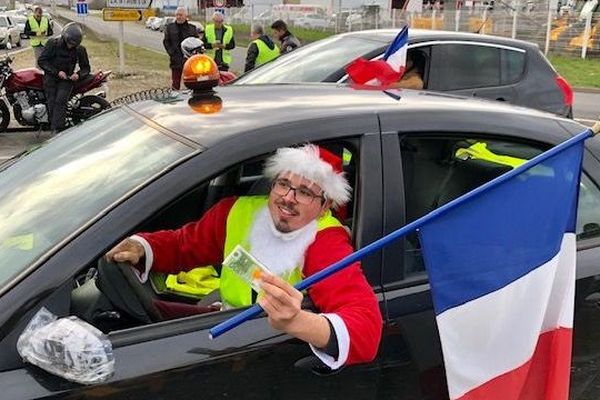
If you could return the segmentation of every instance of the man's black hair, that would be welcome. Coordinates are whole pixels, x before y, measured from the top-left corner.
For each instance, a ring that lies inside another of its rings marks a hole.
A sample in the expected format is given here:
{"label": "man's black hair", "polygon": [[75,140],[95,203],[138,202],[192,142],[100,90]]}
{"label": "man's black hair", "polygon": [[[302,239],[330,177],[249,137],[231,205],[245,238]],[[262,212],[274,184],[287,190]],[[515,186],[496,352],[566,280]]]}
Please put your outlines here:
{"label": "man's black hair", "polygon": [[284,21],[280,19],[281,20],[277,20],[272,23],[271,28],[272,29],[284,31],[284,32],[288,30],[287,25]]}

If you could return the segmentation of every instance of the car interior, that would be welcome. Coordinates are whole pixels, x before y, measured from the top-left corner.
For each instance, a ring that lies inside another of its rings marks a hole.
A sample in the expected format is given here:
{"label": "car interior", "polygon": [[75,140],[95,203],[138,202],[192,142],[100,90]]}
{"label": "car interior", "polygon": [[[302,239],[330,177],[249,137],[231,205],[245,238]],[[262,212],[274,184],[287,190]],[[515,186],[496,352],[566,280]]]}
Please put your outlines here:
{"label": "car interior", "polygon": [[[171,290],[166,284],[167,275],[151,272],[146,283],[141,283],[133,269],[127,264],[108,262],[102,257],[93,265],[88,265],[75,280],[71,294],[71,314],[79,317],[105,332],[194,315],[220,311],[218,288],[206,294],[194,294]],[[224,198],[232,196],[249,195],[268,195],[271,183],[262,173],[264,163],[269,154],[265,154],[245,161],[229,168],[213,178],[174,200],[133,232],[149,232],[166,229],[175,229],[187,223],[198,219],[211,207]],[[356,143],[351,142],[321,143],[319,144],[343,158],[345,174],[353,189],[356,189],[357,173],[356,175],[357,152]],[[334,214],[351,233],[355,202],[351,200],[343,209],[334,210]],[[204,277],[214,283],[220,271],[220,265],[215,265]],[[314,306],[308,301],[303,306],[310,308]],[[180,275],[170,277],[179,281]]]}
{"label": "car interior", "polygon": [[[401,143],[403,167],[406,191],[406,216],[407,222],[411,222],[512,169],[510,166],[473,158],[461,158],[457,156],[457,150],[467,148],[479,140],[474,139],[423,137],[404,138]],[[425,268],[421,253],[421,248],[417,234],[413,233],[406,236],[405,244],[405,273],[409,275],[413,274],[424,273]],[[540,153],[541,149],[524,144],[501,142],[485,140],[490,150],[496,154],[506,155],[527,160]]]}

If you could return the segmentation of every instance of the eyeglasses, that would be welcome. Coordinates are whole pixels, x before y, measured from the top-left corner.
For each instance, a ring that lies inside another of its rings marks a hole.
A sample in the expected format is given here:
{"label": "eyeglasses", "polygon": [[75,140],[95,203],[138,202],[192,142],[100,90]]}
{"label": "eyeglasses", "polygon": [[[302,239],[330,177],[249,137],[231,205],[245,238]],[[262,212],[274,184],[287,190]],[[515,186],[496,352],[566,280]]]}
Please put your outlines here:
{"label": "eyeglasses", "polygon": [[294,191],[294,198],[299,204],[308,205],[312,203],[315,198],[325,199],[323,195],[316,194],[309,189],[305,187],[293,187],[288,180],[284,179],[276,179],[272,185],[272,192],[284,198],[290,191]]}

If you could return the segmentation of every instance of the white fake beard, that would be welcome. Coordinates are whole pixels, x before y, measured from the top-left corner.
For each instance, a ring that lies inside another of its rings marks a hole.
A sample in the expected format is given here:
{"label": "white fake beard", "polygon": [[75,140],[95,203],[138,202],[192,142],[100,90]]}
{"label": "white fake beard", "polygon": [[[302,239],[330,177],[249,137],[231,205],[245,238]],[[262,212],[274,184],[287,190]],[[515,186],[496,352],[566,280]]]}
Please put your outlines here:
{"label": "white fake beard", "polygon": [[317,231],[317,223],[315,219],[310,223],[302,228],[292,232],[284,233],[277,230],[274,224],[267,206],[257,213],[257,216],[251,228],[249,241],[251,254],[259,261],[275,274],[281,276],[288,273],[298,266],[302,268],[306,249],[314,242]]}

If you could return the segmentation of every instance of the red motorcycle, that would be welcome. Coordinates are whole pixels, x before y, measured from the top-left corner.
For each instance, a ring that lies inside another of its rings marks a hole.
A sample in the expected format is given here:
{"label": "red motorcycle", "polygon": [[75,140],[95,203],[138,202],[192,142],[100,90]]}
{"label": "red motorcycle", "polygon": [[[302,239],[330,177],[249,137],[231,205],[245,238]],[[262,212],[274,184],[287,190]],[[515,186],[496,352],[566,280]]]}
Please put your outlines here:
{"label": "red motorcycle", "polygon": [[[0,132],[6,131],[10,121],[10,112],[7,103],[12,106],[13,114],[18,123],[23,126],[38,127],[48,123],[48,114],[46,100],[43,85],[43,72],[35,68],[28,68],[13,72],[11,65],[13,58],[7,57],[0,62]],[[67,105],[66,121],[67,127],[72,126],[110,107],[110,103],[106,99],[106,89],[92,95],[85,93],[96,88],[105,87],[110,71],[104,72],[100,71],[94,74],[90,74],[74,84],[72,96]]]}

